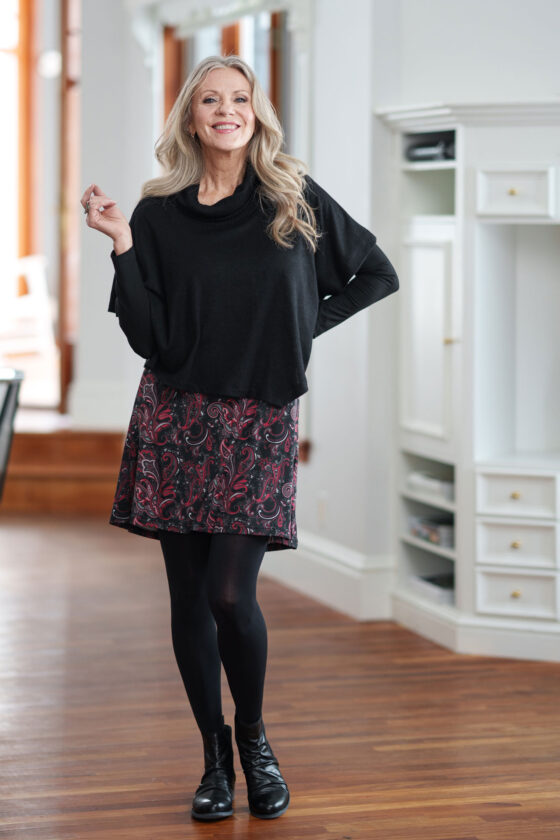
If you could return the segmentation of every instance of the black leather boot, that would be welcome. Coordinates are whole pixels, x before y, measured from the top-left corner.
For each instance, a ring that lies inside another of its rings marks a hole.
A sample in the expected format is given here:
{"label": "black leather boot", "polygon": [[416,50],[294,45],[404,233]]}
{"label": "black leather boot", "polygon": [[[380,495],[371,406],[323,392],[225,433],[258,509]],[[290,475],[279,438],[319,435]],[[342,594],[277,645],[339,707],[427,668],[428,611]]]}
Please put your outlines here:
{"label": "black leather boot", "polygon": [[289,805],[290,797],[287,785],[279,769],[277,760],[268,742],[262,717],[252,725],[243,725],[235,715],[235,735],[241,763],[246,780],[249,808],[252,815],[264,819],[273,819],[284,813]]}
{"label": "black leather boot", "polygon": [[222,715],[222,728],[217,731],[202,733],[205,770],[192,802],[192,817],[201,820],[217,820],[233,815],[233,796],[235,781],[235,773],[233,767],[232,727],[223,722]]}

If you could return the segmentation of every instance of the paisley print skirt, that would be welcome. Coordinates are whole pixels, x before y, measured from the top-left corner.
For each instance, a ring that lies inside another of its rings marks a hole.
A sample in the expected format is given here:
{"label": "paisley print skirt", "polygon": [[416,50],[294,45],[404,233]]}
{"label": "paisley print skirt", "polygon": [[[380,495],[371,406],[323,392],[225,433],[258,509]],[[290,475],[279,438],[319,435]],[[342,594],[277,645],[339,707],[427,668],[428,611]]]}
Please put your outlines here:
{"label": "paisley print skirt", "polygon": [[137,391],[127,434],[109,523],[143,536],[158,539],[160,529],[178,532],[196,531],[268,535],[267,551],[298,547],[295,511],[298,458],[299,397],[280,408],[256,398],[223,396],[180,390],[161,382],[151,370],[145,368]]}

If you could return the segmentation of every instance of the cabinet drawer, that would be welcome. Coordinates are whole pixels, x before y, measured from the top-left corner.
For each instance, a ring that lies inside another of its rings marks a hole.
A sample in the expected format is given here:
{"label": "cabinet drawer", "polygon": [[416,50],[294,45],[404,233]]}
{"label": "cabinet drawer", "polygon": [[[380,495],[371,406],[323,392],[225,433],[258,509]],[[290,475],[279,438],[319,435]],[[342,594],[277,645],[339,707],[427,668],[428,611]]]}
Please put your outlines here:
{"label": "cabinet drawer", "polygon": [[556,573],[542,573],[486,568],[478,568],[477,573],[477,585],[476,600],[478,612],[532,618],[556,619],[558,615],[558,578]]}
{"label": "cabinet drawer", "polygon": [[524,474],[505,472],[494,472],[478,471],[476,481],[476,504],[478,513],[493,515],[512,515],[518,517],[536,517],[557,518],[557,503],[556,476],[535,476]]}
{"label": "cabinet drawer", "polygon": [[558,555],[558,530],[556,524],[545,524],[485,519],[479,519],[476,526],[477,538],[477,562],[487,564],[503,564],[509,566],[521,565],[526,567],[547,568],[555,569]]}
{"label": "cabinet drawer", "polygon": [[556,166],[538,166],[529,168],[501,167],[497,165],[478,169],[476,173],[476,214],[484,216],[531,217],[556,218]]}

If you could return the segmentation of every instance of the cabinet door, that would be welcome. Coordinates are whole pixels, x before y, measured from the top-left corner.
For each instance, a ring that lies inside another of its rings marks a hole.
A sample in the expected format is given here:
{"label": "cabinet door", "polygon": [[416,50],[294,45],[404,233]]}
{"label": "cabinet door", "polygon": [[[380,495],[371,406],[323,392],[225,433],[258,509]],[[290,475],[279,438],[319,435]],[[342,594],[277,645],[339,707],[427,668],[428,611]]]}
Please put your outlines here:
{"label": "cabinet door", "polygon": [[400,296],[400,424],[403,429],[449,445],[452,439],[453,393],[451,346],[458,338],[453,335],[452,266],[452,243],[449,239],[440,241],[429,239],[409,239],[404,242],[403,266]]}

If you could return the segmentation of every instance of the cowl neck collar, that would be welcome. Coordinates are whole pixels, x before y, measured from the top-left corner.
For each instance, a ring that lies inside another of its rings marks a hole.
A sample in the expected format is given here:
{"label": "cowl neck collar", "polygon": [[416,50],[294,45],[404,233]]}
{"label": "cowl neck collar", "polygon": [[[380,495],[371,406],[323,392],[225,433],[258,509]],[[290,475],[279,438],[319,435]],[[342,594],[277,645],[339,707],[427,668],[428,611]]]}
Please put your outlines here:
{"label": "cowl neck collar", "polygon": [[260,182],[251,162],[247,160],[243,181],[237,186],[232,194],[223,198],[211,205],[201,204],[198,200],[199,183],[192,184],[175,194],[181,207],[190,215],[198,218],[212,220],[225,219],[235,216],[250,204],[254,198],[256,190]]}

